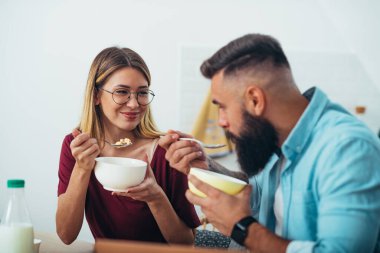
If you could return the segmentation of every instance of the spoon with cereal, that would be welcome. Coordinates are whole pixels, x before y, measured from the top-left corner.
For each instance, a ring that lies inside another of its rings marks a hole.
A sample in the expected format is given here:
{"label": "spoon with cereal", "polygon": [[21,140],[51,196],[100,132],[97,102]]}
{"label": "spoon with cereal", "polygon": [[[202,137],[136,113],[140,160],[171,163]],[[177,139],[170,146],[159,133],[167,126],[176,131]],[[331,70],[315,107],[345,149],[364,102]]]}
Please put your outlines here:
{"label": "spoon with cereal", "polygon": [[[128,138],[123,138],[118,141],[114,143],[108,142],[110,141],[105,140],[105,142],[111,146],[116,148],[120,148],[127,147],[133,144],[131,140]],[[76,128],[72,131],[72,134],[74,138],[83,132],[80,129]]]}
{"label": "spoon with cereal", "polygon": [[112,146],[113,147],[118,148],[122,148],[127,147],[133,144],[131,140],[128,138],[123,138],[118,141],[114,143],[111,143],[105,140],[105,142]]}

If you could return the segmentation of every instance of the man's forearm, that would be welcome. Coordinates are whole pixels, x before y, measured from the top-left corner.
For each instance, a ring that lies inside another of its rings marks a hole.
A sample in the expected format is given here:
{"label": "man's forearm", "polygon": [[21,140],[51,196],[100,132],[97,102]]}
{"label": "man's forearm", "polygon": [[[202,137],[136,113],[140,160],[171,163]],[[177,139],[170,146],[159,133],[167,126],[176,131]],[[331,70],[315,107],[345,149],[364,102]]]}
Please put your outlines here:
{"label": "man's forearm", "polygon": [[244,243],[249,250],[254,253],[285,253],[288,245],[289,245],[290,241],[282,238],[276,235],[271,232],[266,228],[258,223],[254,223],[249,226],[248,234],[246,239]]}
{"label": "man's forearm", "polygon": [[211,171],[217,172],[222,174],[234,177],[242,180],[246,182],[248,182],[248,177],[244,172],[232,171],[228,169],[216,162],[212,159],[208,157],[207,156],[208,169]]}

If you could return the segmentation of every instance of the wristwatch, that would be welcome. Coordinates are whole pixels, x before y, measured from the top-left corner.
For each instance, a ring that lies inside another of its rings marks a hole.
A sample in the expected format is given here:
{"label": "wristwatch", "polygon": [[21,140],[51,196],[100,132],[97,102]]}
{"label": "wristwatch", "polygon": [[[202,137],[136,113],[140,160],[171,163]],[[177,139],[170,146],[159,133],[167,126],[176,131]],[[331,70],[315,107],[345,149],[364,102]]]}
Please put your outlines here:
{"label": "wristwatch", "polygon": [[248,233],[248,227],[253,223],[258,222],[255,218],[251,216],[248,216],[243,218],[234,225],[231,235],[231,238],[241,245],[243,246]]}

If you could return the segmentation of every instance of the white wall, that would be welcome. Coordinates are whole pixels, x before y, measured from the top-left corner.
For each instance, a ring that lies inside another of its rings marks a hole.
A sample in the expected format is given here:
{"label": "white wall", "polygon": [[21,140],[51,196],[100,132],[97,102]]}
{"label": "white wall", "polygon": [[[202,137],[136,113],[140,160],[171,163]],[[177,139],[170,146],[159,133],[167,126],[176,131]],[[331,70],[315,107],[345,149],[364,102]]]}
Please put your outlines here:
{"label": "white wall", "polygon": [[[302,89],[312,85],[320,85],[328,90],[329,95],[340,102],[345,103],[349,109],[358,103],[366,103],[371,114],[367,121],[375,131],[380,125],[379,91],[380,79],[378,68],[380,64],[380,50],[379,20],[380,6],[379,1],[337,1],[319,0],[309,1],[289,0],[285,1],[223,0],[195,0],[191,1],[167,0],[156,1],[152,0],[66,1],[55,0],[43,1],[0,0],[0,141],[0,213],[4,210],[6,199],[6,179],[14,177],[25,177],[28,202],[36,230],[55,232],[55,220],[58,160],[62,138],[78,123],[86,79],[91,61],[99,51],[106,47],[116,45],[130,47],[140,53],[146,61],[151,70],[153,78],[152,88],[157,95],[153,104],[156,121],[162,130],[179,128],[180,97],[172,94],[180,94],[180,54],[183,44],[217,49],[229,41],[246,33],[255,32],[270,34],[278,38],[289,55],[296,77],[302,79],[298,82]],[[339,63],[342,55],[350,62],[339,73],[355,73],[348,76],[357,78],[346,86],[343,78],[331,79],[323,75],[333,74],[325,68],[323,61],[329,62],[329,56]],[[92,240],[86,227],[80,235],[81,239]],[[319,82],[330,82],[337,79],[338,88],[329,89],[333,83],[327,85]],[[320,57],[314,61],[309,62],[314,54]]]}

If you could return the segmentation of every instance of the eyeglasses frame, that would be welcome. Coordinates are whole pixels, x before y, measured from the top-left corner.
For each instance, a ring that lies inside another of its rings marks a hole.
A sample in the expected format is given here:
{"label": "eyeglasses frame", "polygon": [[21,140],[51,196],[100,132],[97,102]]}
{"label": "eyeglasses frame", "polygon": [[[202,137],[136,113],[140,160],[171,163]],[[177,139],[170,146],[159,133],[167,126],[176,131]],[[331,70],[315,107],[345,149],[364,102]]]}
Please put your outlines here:
{"label": "eyeglasses frame", "polygon": [[115,89],[114,91],[110,91],[105,89],[101,87],[96,87],[97,90],[101,90],[106,92],[112,95],[112,99],[116,104],[121,105],[127,104],[130,100],[132,94],[135,94],[135,96],[137,103],[141,106],[146,106],[150,104],[153,100],[155,96],[154,92],[153,91],[148,89],[147,92],[151,94],[153,96],[150,102],[146,104],[141,104],[138,99],[138,93],[142,91],[140,91],[134,92],[130,91],[130,94],[127,101],[126,102],[121,104],[116,102],[114,98],[114,94],[117,90],[121,90],[119,89]]}

